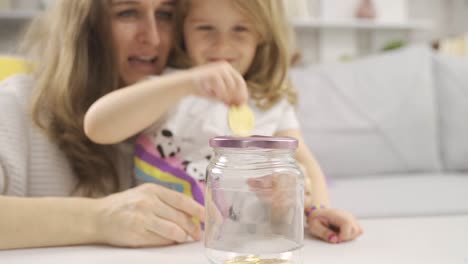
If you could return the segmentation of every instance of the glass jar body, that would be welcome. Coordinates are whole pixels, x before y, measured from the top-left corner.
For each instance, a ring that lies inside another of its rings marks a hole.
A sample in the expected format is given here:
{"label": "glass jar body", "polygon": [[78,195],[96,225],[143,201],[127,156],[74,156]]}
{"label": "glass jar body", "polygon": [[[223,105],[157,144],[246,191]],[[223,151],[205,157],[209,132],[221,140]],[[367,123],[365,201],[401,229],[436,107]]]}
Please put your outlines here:
{"label": "glass jar body", "polygon": [[205,197],[206,216],[205,223],[205,242],[206,254],[212,263],[302,263],[302,248],[304,236],[303,212],[304,208],[304,178],[293,156],[293,150],[215,148],[215,154],[207,169],[207,177]]}

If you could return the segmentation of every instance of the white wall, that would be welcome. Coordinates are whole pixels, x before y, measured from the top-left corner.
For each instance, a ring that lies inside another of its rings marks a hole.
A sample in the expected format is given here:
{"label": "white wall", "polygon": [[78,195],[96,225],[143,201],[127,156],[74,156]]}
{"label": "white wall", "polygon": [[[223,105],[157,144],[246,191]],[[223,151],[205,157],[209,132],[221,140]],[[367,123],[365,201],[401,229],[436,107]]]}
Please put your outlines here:
{"label": "white wall", "polygon": [[16,53],[16,49],[18,45],[18,39],[23,31],[25,26],[29,23],[29,19],[15,18],[6,18],[3,14],[11,14],[14,12],[23,12],[32,14],[36,11],[42,9],[47,5],[51,3],[56,0],[0,0],[0,8],[1,6],[0,15],[0,54],[12,54]]}
{"label": "white wall", "polygon": [[410,11],[410,15],[422,18],[433,19],[435,23],[435,30],[433,33],[433,37],[445,37],[459,34],[464,32],[468,32],[468,0],[410,0],[411,6]]}
{"label": "white wall", "polygon": [[[381,10],[378,20],[389,21],[401,21],[405,19],[431,21],[433,26],[432,30],[427,31],[383,30],[361,31],[357,33],[352,30],[318,30],[314,33],[311,29],[302,28],[297,31],[299,36],[298,44],[303,53],[306,64],[318,62],[335,61],[341,55],[357,56],[378,51],[390,40],[406,40],[410,42],[417,42],[430,43],[435,40],[468,32],[468,0],[374,0],[377,11]],[[322,1],[322,6],[320,10],[325,20],[337,15],[341,15],[344,20],[352,18],[355,9],[360,0],[307,0],[312,2]],[[332,44],[330,40],[336,40]]]}
{"label": "white wall", "polygon": [[453,2],[453,21],[452,19],[453,25],[452,23],[453,28],[451,33],[456,34],[458,34],[462,32],[468,32],[468,1],[466,0],[458,0]]}
{"label": "white wall", "polygon": [[4,21],[0,21],[0,54],[15,54],[18,42],[18,39],[21,34],[20,33],[23,29],[26,22],[14,21],[10,21],[6,20]]}

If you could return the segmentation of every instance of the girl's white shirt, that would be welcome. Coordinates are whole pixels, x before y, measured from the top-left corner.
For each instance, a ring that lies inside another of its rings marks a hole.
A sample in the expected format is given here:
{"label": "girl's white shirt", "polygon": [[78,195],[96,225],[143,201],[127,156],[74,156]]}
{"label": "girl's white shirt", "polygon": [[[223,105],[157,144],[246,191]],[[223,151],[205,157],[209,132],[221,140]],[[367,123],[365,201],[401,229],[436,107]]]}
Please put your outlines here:
{"label": "girl's white shirt", "polygon": [[[210,139],[217,136],[227,136],[232,134],[228,124],[228,113],[229,107],[223,103],[215,100],[197,96],[188,96],[180,101],[179,103],[169,110],[165,117],[145,131],[145,134],[152,134],[155,139],[155,143],[160,145],[165,152],[169,153],[180,148],[180,156],[183,160],[191,162],[203,159],[212,153],[209,143]],[[256,106],[255,102],[250,99],[248,103],[254,113],[255,119],[255,126],[251,135],[272,136],[279,132],[295,129],[299,129],[299,123],[294,106],[289,103],[287,99],[282,99],[267,110],[263,110]],[[171,132],[172,138],[166,138],[161,134],[163,130]],[[170,74],[176,71],[172,69],[168,69],[164,74]],[[164,146],[172,149],[164,150]]]}

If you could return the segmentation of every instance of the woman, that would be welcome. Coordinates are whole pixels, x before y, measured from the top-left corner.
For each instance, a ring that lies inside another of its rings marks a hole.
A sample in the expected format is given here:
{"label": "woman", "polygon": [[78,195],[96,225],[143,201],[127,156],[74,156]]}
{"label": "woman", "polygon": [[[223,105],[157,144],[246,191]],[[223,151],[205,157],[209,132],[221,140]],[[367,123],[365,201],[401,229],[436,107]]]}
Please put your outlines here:
{"label": "woman", "polygon": [[[148,75],[160,74],[164,68],[172,46],[172,15],[175,2],[171,0],[134,0],[130,1],[114,0],[59,0],[43,17],[33,22],[27,34],[25,46],[36,66],[35,78],[16,76],[1,84],[0,93],[0,195],[0,212],[0,249],[100,243],[121,246],[135,247],[165,245],[185,241],[188,235],[199,240],[201,231],[199,227],[193,224],[191,216],[203,220],[204,209],[189,198],[154,185],[145,185],[119,193],[115,192],[131,188],[131,154],[125,144],[104,147],[93,144],[85,137],[83,130],[83,116],[90,105],[101,96],[121,86],[131,84]],[[59,198],[37,198],[33,197],[63,197]],[[78,196],[95,198],[78,198]]]}

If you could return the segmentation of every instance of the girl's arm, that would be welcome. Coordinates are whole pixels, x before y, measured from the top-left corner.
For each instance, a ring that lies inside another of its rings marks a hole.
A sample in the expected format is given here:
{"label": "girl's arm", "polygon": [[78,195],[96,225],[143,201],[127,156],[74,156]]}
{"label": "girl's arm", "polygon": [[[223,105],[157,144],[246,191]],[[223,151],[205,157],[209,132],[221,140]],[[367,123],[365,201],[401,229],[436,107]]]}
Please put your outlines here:
{"label": "girl's arm", "polygon": [[330,203],[327,186],[324,175],[318,163],[306,145],[303,138],[301,131],[298,129],[293,129],[276,133],[275,136],[279,136],[292,137],[297,139],[299,144],[296,153],[295,157],[298,163],[305,167],[305,177],[307,177],[305,180],[305,207],[309,208],[312,206],[317,206],[322,205],[326,207],[330,207]]}
{"label": "girl's arm", "polygon": [[94,200],[81,198],[21,198],[0,196],[0,249],[6,249],[71,245],[89,244],[98,242],[96,226],[96,218],[93,210],[94,206]]}
{"label": "girl's arm", "polygon": [[101,98],[93,104],[85,115],[84,126],[86,135],[93,141],[100,144],[112,144],[120,142],[134,135],[148,127],[155,122],[172,106],[184,97],[190,94],[193,87],[192,82],[186,72],[180,72],[169,75],[151,79],[120,89],[108,94]]}
{"label": "girl's arm", "polygon": [[187,95],[200,95],[224,102],[229,105],[234,104],[242,104],[247,101],[248,91],[244,79],[228,62],[218,62],[159,77],[131,85],[113,92],[101,98],[92,105],[86,114],[84,122],[85,133],[92,141],[102,144],[112,144],[120,142],[142,131],[160,119],[163,114]]}

